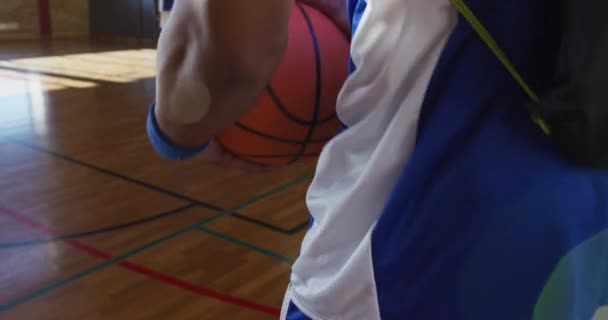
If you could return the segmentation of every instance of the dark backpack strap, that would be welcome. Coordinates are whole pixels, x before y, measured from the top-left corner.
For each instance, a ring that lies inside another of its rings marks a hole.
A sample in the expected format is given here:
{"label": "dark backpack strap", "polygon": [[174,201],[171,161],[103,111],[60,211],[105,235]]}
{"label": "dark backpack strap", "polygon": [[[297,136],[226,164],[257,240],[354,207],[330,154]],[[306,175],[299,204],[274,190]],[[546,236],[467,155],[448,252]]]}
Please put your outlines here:
{"label": "dark backpack strap", "polygon": [[[484,26],[466,4],[461,0],[452,0],[453,4],[464,18],[470,23],[473,28],[506,68],[530,98],[535,104],[540,104],[540,98],[527,83],[516,69],[511,61],[506,54],[500,47]],[[548,135],[551,133],[549,126],[545,120],[541,117],[539,113],[533,113],[531,116],[533,121]]]}
{"label": "dark backpack strap", "polygon": [[596,168],[608,169],[608,0],[562,0],[563,22],[563,36],[560,50],[555,85],[541,98],[542,114],[553,127],[555,134],[554,139],[564,151],[572,155],[584,163]]}
{"label": "dark backpack strap", "polygon": [[513,65],[508,57],[463,0],[451,0],[453,4],[507,69],[533,102],[532,119],[546,134],[551,136],[561,150],[565,153],[572,156],[585,165],[608,170],[608,23],[606,23],[608,8],[608,0],[564,0],[557,3],[563,5],[562,11],[564,12],[562,46],[559,53],[556,84],[541,98],[533,91]]}

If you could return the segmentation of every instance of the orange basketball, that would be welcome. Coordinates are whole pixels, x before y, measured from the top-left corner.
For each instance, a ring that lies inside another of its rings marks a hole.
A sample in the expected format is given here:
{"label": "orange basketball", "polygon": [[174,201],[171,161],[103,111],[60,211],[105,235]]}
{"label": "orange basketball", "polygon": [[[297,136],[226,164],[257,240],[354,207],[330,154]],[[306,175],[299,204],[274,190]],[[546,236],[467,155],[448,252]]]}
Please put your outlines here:
{"label": "orange basketball", "polygon": [[336,134],[340,126],[335,113],[335,107],[338,94],[348,75],[349,42],[347,38],[332,21],[317,10],[297,2],[290,17],[288,46],[284,59],[271,81],[253,109],[232,126],[225,130],[217,136],[217,141],[229,152],[249,162],[267,165],[282,165],[317,157],[325,143]]}

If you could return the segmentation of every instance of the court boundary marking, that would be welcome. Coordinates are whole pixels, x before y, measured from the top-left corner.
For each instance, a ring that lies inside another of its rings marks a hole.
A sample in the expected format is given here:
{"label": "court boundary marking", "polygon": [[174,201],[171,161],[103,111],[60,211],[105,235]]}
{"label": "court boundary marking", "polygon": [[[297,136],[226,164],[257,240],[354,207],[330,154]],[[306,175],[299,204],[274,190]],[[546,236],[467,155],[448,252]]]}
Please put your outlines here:
{"label": "court boundary marking", "polygon": [[[202,220],[196,223],[177,230],[162,237],[148,242],[142,245],[86,269],[66,277],[64,277],[49,284],[42,288],[36,290],[12,300],[7,303],[0,305],[0,311],[7,310],[20,304],[27,302],[56,289],[64,286],[104,268],[125,262],[128,258],[136,255],[150,248],[166,242],[190,231],[195,230],[221,218],[229,215],[243,208],[260,201],[266,199],[275,194],[285,190],[290,187],[308,180],[311,176],[307,174],[264,193],[262,193],[242,203],[208,218]],[[66,240],[64,241],[77,242],[73,240]]]}
{"label": "court boundary marking", "polygon": [[12,240],[8,242],[0,243],[0,250],[8,249],[12,249],[42,245],[67,240],[72,240],[79,239],[121,231],[128,228],[137,227],[177,215],[190,209],[201,208],[193,204],[188,204],[150,216],[123,223],[86,231],[66,234],[60,234],[47,238],[37,238],[22,240]]}
{"label": "court boundary marking", "polygon": [[[219,212],[225,211],[225,209],[204,201],[198,200],[171,190],[160,187],[150,183],[121,174],[112,170],[101,167],[75,158],[41,146],[10,137],[6,137],[6,142],[16,145],[66,161],[89,169],[139,186],[149,190],[155,191],[161,194],[187,202],[191,204]],[[244,215],[238,212],[236,212],[230,215],[243,221],[277,232],[287,235],[292,235],[307,228],[308,221],[296,224],[295,226],[285,229],[255,218]]]}
{"label": "court boundary marking", "polygon": [[39,245],[43,245],[64,240],[78,239],[115,232],[133,227],[137,227],[182,213],[190,209],[199,208],[193,204],[187,204],[154,215],[119,224],[112,225],[92,230],[67,234],[54,233],[54,235],[48,238],[37,238],[22,240],[12,240],[9,242],[0,243],[0,250],[5,249],[14,249],[22,247],[27,247]]}
{"label": "court boundary marking", "polygon": [[[241,308],[268,314],[278,316],[280,312],[278,308],[254,302],[250,300],[241,298],[199,285],[152,269],[142,265],[124,260],[115,263],[116,265],[132,272],[146,277],[195,294],[234,305]],[[101,267],[95,269],[89,268],[72,275],[34,292],[16,298],[5,304],[0,304],[0,311],[5,311],[13,307],[31,300],[39,296],[43,295],[101,269]],[[0,208],[0,214],[6,215],[40,233],[53,236],[55,233],[47,227],[21,214],[6,209]],[[76,249],[89,255],[106,261],[110,261],[114,259],[111,254],[97,249],[94,247],[75,240],[66,239],[61,241],[68,246]]]}
{"label": "court boundary marking", "polygon": [[247,241],[242,240],[236,237],[233,237],[221,232],[208,228],[204,226],[199,226],[197,229],[202,232],[209,235],[219,238],[223,240],[250,250],[273,258],[291,265],[296,261],[289,257],[264,248],[258,246]]}

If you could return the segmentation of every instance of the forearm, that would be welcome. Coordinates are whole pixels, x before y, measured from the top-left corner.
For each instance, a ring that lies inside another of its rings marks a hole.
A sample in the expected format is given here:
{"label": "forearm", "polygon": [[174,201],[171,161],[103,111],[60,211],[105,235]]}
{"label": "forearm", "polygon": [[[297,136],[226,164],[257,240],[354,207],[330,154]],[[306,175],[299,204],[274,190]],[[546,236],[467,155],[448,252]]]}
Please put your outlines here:
{"label": "forearm", "polygon": [[[208,140],[242,116],[252,107],[280,63],[286,46],[288,17],[291,4],[285,0],[182,0],[174,9],[173,16],[167,24],[159,41],[157,74],[156,117],[161,130],[176,144],[186,146],[196,146]],[[186,107],[202,108],[206,102],[208,109],[203,114],[195,112],[184,113],[194,118],[189,121],[177,110]]]}

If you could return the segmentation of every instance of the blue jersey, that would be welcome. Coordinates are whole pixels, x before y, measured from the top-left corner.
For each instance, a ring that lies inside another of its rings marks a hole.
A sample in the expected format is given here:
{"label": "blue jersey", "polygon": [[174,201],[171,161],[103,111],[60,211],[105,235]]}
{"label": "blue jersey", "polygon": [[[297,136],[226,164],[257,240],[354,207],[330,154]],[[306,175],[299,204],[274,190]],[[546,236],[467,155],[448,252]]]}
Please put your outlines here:
{"label": "blue jersey", "polygon": [[[301,255],[294,266],[291,282],[285,300],[283,319],[415,319],[510,320],[519,319],[552,320],[607,319],[608,287],[608,174],[576,166],[553,148],[550,140],[532,123],[525,107],[526,96],[487,47],[447,0],[350,0],[349,12],[353,27],[351,73],[338,102],[338,114],[348,128],[331,142],[324,151],[306,200],[314,221],[303,243]],[[504,1],[470,0],[466,1],[537,91],[543,92],[552,77],[558,44],[559,12],[553,2],[520,0]],[[424,83],[422,98],[417,106],[415,86]],[[429,61],[433,61],[429,80],[425,76]],[[390,71],[408,66],[400,76]],[[453,18],[454,24],[441,24]]]}

